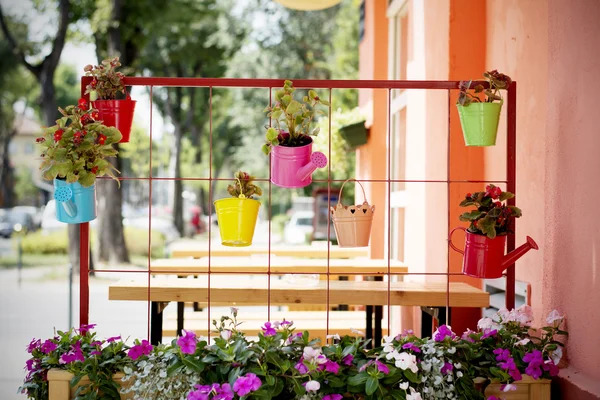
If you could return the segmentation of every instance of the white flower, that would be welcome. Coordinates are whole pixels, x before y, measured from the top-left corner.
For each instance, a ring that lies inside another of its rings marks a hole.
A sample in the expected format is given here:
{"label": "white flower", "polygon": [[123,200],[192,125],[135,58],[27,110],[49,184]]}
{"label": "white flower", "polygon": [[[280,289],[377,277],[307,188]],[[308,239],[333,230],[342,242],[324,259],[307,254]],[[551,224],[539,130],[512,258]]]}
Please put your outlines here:
{"label": "white flower", "polygon": [[490,329],[491,330],[496,329],[500,329],[501,327],[498,323],[494,322],[491,318],[487,317],[484,317],[478,321],[478,325],[477,325],[480,330]]}
{"label": "white flower", "polygon": [[550,324],[554,325],[555,321],[562,321],[564,318],[564,316],[561,316],[559,312],[556,310],[552,310],[549,314],[546,320],[547,323]]}
{"label": "white flower", "polygon": [[228,329],[221,331],[220,335],[222,339],[227,340],[229,340],[232,334],[231,330],[226,330]]}
{"label": "white flower", "polygon": [[279,329],[280,325],[280,322],[279,321],[275,321],[273,322],[273,326],[275,329]]}
{"label": "white flower", "polygon": [[454,354],[456,352],[456,348],[454,347],[449,348],[447,351],[449,354]]}
{"label": "white flower", "polygon": [[313,391],[315,392],[319,390],[320,388],[320,384],[319,382],[314,380],[311,380],[307,382],[305,386],[306,391],[309,392]]}
{"label": "white flower", "polygon": [[351,332],[358,335],[362,335],[360,336],[364,335],[364,332],[363,332],[359,330],[357,330],[353,328],[351,328]]}
{"label": "white flower", "polygon": [[460,371],[459,370],[456,374],[457,378],[461,378],[463,375],[464,374]]}
{"label": "white flower", "polygon": [[409,383],[407,382],[403,382],[399,384],[400,389],[407,391],[406,390],[408,389],[409,385]]}
{"label": "white flower", "polygon": [[461,363],[455,363],[454,366],[456,369],[461,369],[462,367]]}
{"label": "white flower", "polygon": [[393,359],[391,358],[397,359],[399,355],[398,351],[394,349],[386,354],[386,359],[388,360]]}
{"label": "white flower", "polygon": [[422,400],[420,393],[416,392],[411,386],[411,393],[406,395],[406,400]]}
{"label": "white flower", "polygon": [[415,373],[419,370],[418,369],[416,361],[416,356],[410,354],[406,352],[403,352],[398,354],[396,358],[395,366],[403,370],[409,369]]}
{"label": "white flower", "polygon": [[515,343],[516,346],[520,346],[525,345],[530,342],[530,339],[529,338],[525,338],[521,340],[520,340]]}
{"label": "white flower", "polygon": [[517,390],[517,386],[513,384],[508,383],[506,384],[505,384],[502,390],[505,392]]}
{"label": "white flower", "polygon": [[436,376],[434,380],[434,384],[435,386],[439,386],[442,382],[442,377],[440,376]]}
{"label": "white flower", "polygon": [[532,308],[528,305],[524,304],[516,310],[516,314],[515,319],[518,322],[522,325],[528,325],[534,320]]}
{"label": "white flower", "polygon": [[321,354],[321,349],[315,349],[311,347],[308,346],[304,348],[303,352],[303,356],[306,361],[311,361],[316,358]]}
{"label": "white flower", "polygon": [[383,352],[388,353],[393,351],[394,349],[393,342],[394,338],[390,336],[384,336],[383,339],[384,343]]}
{"label": "white flower", "polygon": [[341,339],[338,333],[331,335],[327,335],[326,338],[329,339],[333,338],[334,339],[340,341],[338,340],[342,340]]}
{"label": "white flower", "polygon": [[561,359],[563,354],[562,347],[558,346],[557,349],[552,352],[550,356],[550,357],[556,366],[557,366]]}

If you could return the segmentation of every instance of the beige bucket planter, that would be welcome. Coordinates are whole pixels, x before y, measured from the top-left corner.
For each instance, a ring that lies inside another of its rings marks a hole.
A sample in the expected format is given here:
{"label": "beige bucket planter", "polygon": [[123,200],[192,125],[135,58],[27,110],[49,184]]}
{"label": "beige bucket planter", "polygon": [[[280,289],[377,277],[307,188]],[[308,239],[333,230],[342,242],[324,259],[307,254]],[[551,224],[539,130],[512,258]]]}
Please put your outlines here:
{"label": "beige bucket planter", "polygon": [[513,383],[517,388],[516,390],[505,392],[501,391],[502,384],[498,383],[492,383],[485,388],[485,397],[495,396],[498,398],[508,400],[551,400],[551,379],[538,379],[536,380],[527,375],[522,375],[522,380]]}
{"label": "beige bucket planter", "polygon": [[[375,206],[368,203],[364,189],[362,185],[358,180],[352,179],[347,179],[341,187],[337,205],[334,207],[330,207],[331,214],[338,241],[339,247],[365,247],[369,245],[370,234]],[[341,202],[344,185],[351,180],[359,184],[362,190],[364,200],[362,205],[344,206]]]}
{"label": "beige bucket planter", "polygon": [[[74,375],[66,371],[58,369],[50,369],[47,376],[49,387],[49,400],[70,400],[74,398],[77,387],[84,385],[90,382],[87,377],[82,378],[77,386],[70,388],[70,382]],[[113,375],[113,381],[117,382],[122,387],[127,386],[127,383],[121,381],[124,375],[123,373],[117,373]],[[133,399],[133,393],[121,394],[120,398],[123,400],[129,400]]]}

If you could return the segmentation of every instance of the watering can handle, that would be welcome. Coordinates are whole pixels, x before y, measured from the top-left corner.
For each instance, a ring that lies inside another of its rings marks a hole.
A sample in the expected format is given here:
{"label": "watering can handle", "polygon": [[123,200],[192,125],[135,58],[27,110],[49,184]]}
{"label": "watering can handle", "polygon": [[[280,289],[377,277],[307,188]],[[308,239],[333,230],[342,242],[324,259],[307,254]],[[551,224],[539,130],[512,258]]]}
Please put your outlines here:
{"label": "watering can handle", "polygon": [[363,196],[363,204],[368,204],[367,200],[366,199],[366,195],[364,189],[364,188],[360,182],[360,181],[357,180],[352,178],[350,178],[343,182],[338,199],[338,206],[342,206],[341,200],[342,200],[343,189],[345,184],[350,181],[353,181],[359,184],[362,190]]}
{"label": "watering can handle", "polygon": [[456,228],[455,228],[450,232],[448,240],[449,246],[454,250],[464,255],[464,251],[457,248],[452,242],[452,237],[453,233],[457,230],[462,230],[466,232],[466,228],[462,227],[458,227]]}

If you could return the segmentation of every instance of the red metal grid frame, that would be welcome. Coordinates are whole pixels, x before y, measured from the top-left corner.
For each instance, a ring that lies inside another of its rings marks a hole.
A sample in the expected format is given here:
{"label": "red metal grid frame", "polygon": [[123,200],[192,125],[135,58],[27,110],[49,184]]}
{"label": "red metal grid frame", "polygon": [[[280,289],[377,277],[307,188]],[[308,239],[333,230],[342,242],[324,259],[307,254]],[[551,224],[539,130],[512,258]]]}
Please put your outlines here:
{"label": "red metal grid frame", "polygon": [[[462,274],[450,272],[450,252],[447,253],[447,271],[443,273],[415,273],[391,274],[391,215],[390,211],[391,183],[397,182],[446,183],[447,189],[447,202],[448,232],[450,227],[450,185],[454,183],[485,183],[489,182],[506,183],[507,191],[515,193],[516,187],[516,98],[517,82],[513,81],[507,89],[507,109],[506,180],[452,180],[450,176],[450,120],[452,101],[451,90],[458,90],[460,81],[365,80],[294,80],[295,87],[300,88],[328,89],[331,104],[333,89],[387,89],[387,154],[388,160],[387,179],[361,179],[361,181],[387,183],[388,199],[387,215],[388,267],[388,302],[387,306],[389,315],[392,275],[446,275],[446,313],[449,308],[449,276]],[[448,96],[448,114],[446,168],[447,173],[446,180],[421,180],[391,179],[391,92],[399,89],[447,90]],[[212,92],[213,88],[248,88],[269,90],[269,105],[272,101],[272,89],[282,87],[285,79],[186,78],[178,77],[126,77],[124,82],[126,86],[145,86],[149,88],[150,106],[149,136],[152,144],[153,125],[152,96],[154,87],[198,87],[209,88],[209,178],[157,178],[152,176],[152,146],[150,146],[149,177],[120,177],[119,180],[149,180],[149,209],[152,205],[152,181],[188,180],[229,181],[229,178],[212,178]],[[80,308],[79,312],[80,324],[89,324],[89,263],[90,259],[89,236],[89,223],[82,223],[80,227]],[[515,304],[515,272],[513,263],[506,271],[506,307],[511,310]],[[208,329],[210,333],[210,283],[211,275],[229,273],[211,271],[211,213],[209,213],[208,268]],[[267,272],[257,275],[268,275],[267,313],[270,320],[271,256],[271,208],[269,208],[269,220],[268,265]],[[148,316],[150,316],[150,286],[151,236],[148,235],[148,268],[144,271],[120,270],[95,271],[99,272],[138,272],[147,274],[148,282]],[[327,294],[326,298],[327,332],[329,331],[329,284],[331,275],[329,271],[330,251],[331,242],[328,242],[327,271]],[[313,180],[313,182],[326,182],[330,192],[332,182],[344,182],[331,179],[331,167],[328,163],[328,180]],[[81,77],[81,97],[88,98],[84,89],[92,78]],[[515,235],[509,235],[507,239],[507,253],[515,249]],[[256,179],[269,183],[269,202],[271,201],[272,185],[269,179]],[[209,185],[209,203],[212,203],[212,185]],[[152,220],[151,212],[149,212],[148,221],[150,232]],[[514,205],[514,198],[508,200],[508,205]],[[331,119],[329,121],[329,135],[331,135]],[[329,160],[331,160],[331,145],[329,145]],[[332,227],[328,223],[328,238]],[[361,275],[350,272],[346,275]],[[487,82],[477,82],[486,86]],[[150,329],[148,318],[148,334]],[[388,318],[388,332],[390,323]]]}

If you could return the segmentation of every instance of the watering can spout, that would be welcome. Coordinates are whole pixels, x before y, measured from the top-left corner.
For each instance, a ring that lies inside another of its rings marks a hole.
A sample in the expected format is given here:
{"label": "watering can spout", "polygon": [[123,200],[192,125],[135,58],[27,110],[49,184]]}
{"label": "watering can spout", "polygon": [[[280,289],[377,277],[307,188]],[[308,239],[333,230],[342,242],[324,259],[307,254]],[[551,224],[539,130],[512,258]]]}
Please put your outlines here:
{"label": "watering can spout", "polygon": [[511,252],[504,256],[500,265],[501,267],[501,271],[504,271],[509,266],[513,264],[526,253],[531,249],[538,250],[539,248],[537,244],[531,237],[527,236],[526,238],[526,242]]}
{"label": "watering can spout", "polygon": [[297,173],[297,178],[303,181],[312,175],[313,172],[318,168],[324,168],[327,164],[327,157],[321,152],[313,152],[310,157],[310,161],[305,165],[300,168]]}
{"label": "watering can spout", "polygon": [[75,218],[77,214],[77,207],[73,199],[74,195],[70,187],[60,187],[55,190],[55,200],[59,202],[62,206],[67,216],[71,218]]}

